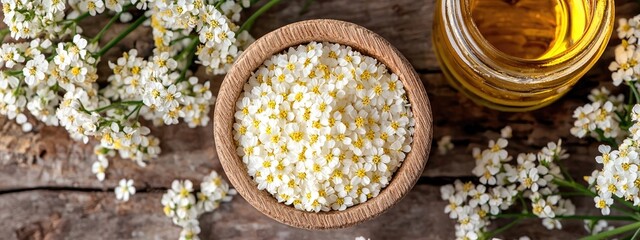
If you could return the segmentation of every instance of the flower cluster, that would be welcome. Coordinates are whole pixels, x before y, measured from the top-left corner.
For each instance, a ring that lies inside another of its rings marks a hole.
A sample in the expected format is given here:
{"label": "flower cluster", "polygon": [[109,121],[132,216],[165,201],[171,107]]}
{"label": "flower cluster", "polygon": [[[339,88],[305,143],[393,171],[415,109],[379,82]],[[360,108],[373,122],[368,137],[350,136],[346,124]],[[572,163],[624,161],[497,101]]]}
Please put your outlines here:
{"label": "flower cluster", "polygon": [[[477,166],[471,172],[478,177],[479,184],[468,182],[464,183],[458,180],[452,185],[446,185],[441,188],[441,197],[450,203],[444,209],[450,218],[457,220],[456,229],[456,238],[461,239],[476,239],[482,236],[491,237],[488,227],[493,219],[518,202],[528,200],[530,204],[530,211],[526,206],[522,206],[528,212],[541,219],[544,226],[550,229],[561,229],[562,225],[556,216],[574,215],[575,208],[571,201],[561,197],[555,180],[564,178],[558,165],[560,161],[569,157],[561,146],[561,140],[557,143],[551,142],[538,153],[521,153],[517,155],[515,165],[511,163],[513,159],[506,150],[508,140],[500,137],[497,141],[491,140],[487,149],[473,148],[473,155]],[[503,131],[503,136],[510,136],[510,128]]]}
{"label": "flower cluster", "polygon": [[[612,95],[607,88],[593,89],[589,97],[592,102],[576,109],[573,116],[576,120],[570,133],[581,138],[588,135],[597,139],[610,144],[617,142],[625,138],[628,134],[628,130],[632,124],[629,117],[621,117],[630,115],[630,110],[629,105],[625,105],[624,98],[624,94]],[[617,31],[619,38],[623,41],[615,49],[615,60],[609,66],[614,86],[618,86],[623,83],[629,87],[633,96],[640,96],[638,92],[638,87],[640,87],[637,82],[640,75],[640,50],[637,39],[640,34],[640,14],[630,19],[620,19]],[[640,100],[637,98],[629,100]]]}
{"label": "flower cluster", "polygon": [[[170,125],[184,122],[191,127],[206,126],[209,122],[210,107],[215,100],[208,81],[201,81],[193,75],[191,64],[195,62],[205,66],[216,74],[223,73],[228,69],[242,49],[254,39],[236,23],[240,20],[240,13],[251,1],[199,0],[190,1],[176,0],[50,0],[38,1],[16,0],[1,0],[7,29],[0,29],[0,39],[9,34],[15,39],[25,39],[20,42],[2,43],[0,50],[0,113],[22,125],[23,130],[30,131],[34,126],[31,117],[47,125],[64,127],[73,139],[87,143],[93,138],[100,142],[95,151],[98,158],[91,168],[101,182],[104,178],[109,165],[108,158],[118,156],[123,159],[130,159],[143,166],[160,153],[159,139],[151,135],[149,129],[141,124],[143,119],[156,125]],[[109,76],[99,77],[97,71],[102,55],[128,34],[145,23],[152,27],[155,46],[150,56],[140,56],[135,49],[125,52],[122,57],[108,63],[113,73]],[[93,39],[83,35],[78,23],[86,18],[108,12],[115,16]],[[134,16],[126,11],[135,8],[144,12],[123,32],[101,48],[98,44],[106,31],[116,19],[129,20]],[[98,84],[99,78],[106,82]]]}
{"label": "flower cluster", "polygon": [[[1,0],[2,4],[4,17],[3,21],[7,25],[11,35],[15,39],[19,39],[36,38],[41,35],[49,37],[55,37],[67,33],[71,33],[71,30],[78,31],[75,25],[71,28],[74,22],[70,19],[66,19],[65,10],[67,6],[67,2],[60,0],[48,0],[40,1],[18,0]],[[6,31],[1,35],[2,36],[6,35]]]}
{"label": "flower cluster", "polygon": [[[190,54],[197,55],[199,63],[206,67],[215,74],[225,73],[246,46],[253,42],[253,38],[245,31],[240,31],[240,27],[234,23],[240,20],[240,11],[244,8],[249,7],[250,1],[245,0],[240,3],[233,1],[215,1],[202,0],[189,2],[185,1],[178,1],[178,4],[162,4],[156,3],[150,10],[153,14],[151,20],[155,45],[161,51],[176,53],[177,49],[174,44],[187,37],[194,39],[189,47],[198,49]],[[193,31],[197,32],[197,38],[191,37],[187,34]]]}
{"label": "flower cluster", "polygon": [[640,50],[637,39],[640,34],[640,15],[629,19],[619,19],[618,36],[622,39],[622,43],[615,48],[615,60],[610,66],[612,73],[613,84],[617,86],[624,82],[630,89],[631,95],[628,103],[625,103],[623,95],[614,96],[605,88],[593,90],[589,98],[593,102],[577,109],[573,115],[576,119],[575,126],[571,132],[578,137],[582,137],[588,134],[605,143],[598,148],[600,155],[596,157],[595,161],[603,166],[600,170],[596,170],[586,179],[597,195],[594,199],[596,208],[601,209],[602,214],[609,215],[616,200],[620,200],[624,204],[635,206],[640,205],[638,194],[640,183],[638,176],[638,167],[640,161],[638,145],[640,141],[640,96],[637,83],[640,70],[638,63],[640,59]]}
{"label": "flower cluster", "polygon": [[624,113],[624,97],[622,94],[616,95],[611,94],[607,88],[601,87],[592,90],[589,98],[592,102],[577,108],[572,115],[575,119],[574,126],[570,131],[572,135],[581,138],[587,136],[602,140],[609,139],[613,140],[623,138],[626,134],[621,127],[625,125],[618,116],[618,114]]}
{"label": "flower cluster", "polygon": [[229,202],[236,193],[214,170],[209,175],[205,176],[201,184],[200,191],[195,195],[192,181],[186,180],[182,181],[174,180],[170,189],[162,197],[161,202],[164,208],[164,212],[168,217],[172,219],[173,223],[183,228],[180,235],[182,239],[198,239],[197,235],[200,231],[198,217],[204,213],[213,211],[218,208],[221,202]]}
{"label": "flower cluster", "polygon": [[123,201],[128,201],[130,197],[136,193],[136,190],[134,186],[134,181],[130,179],[121,179],[119,182],[118,188],[117,186],[114,191],[116,195],[116,199]]}
{"label": "flower cluster", "polygon": [[613,72],[612,75],[613,84],[617,86],[624,82],[629,85],[632,82],[637,81],[640,74],[640,66],[638,63],[640,60],[640,50],[637,46],[638,42],[637,40],[640,35],[640,15],[629,19],[620,18],[619,25],[617,30],[618,36],[623,42],[615,48],[615,61],[610,64],[609,69]]}
{"label": "flower cluster", "polygon": [[639,195],[640,179],[638,169],[640,162],[639,149],[640,141],[640,117],[640,104],[636,104],[632,110],[631,116],[634,123],[630,128],[630,136],[622,141],[617,149],[612,150],[612,147],[607,145],[600,145],[599,150],[601,155],[596,158],[596,162],[603,165],[601,170],[595,170],[591,176],[587,178],[588,183],[594,186],[598,196],[594,197],[595,206],[601,210],[603,215],[610,215],[610,208],[613,204],[615,197],[620,198],[632,202],[634,207],[640,205],[640,199]]}
{"label": "flower cluster", "polygon": [[237,104],[236,120],[234,127],[238,153],[260,189],[268,191],[280,202],[308,211],[342,210],[376,196],[389,182],[411,148],[414,120],[402,83],[395,74],[389,73],[386,67],[375,59],[338,44],[312,42],[308,44],[290,48],[284,53],[272,56],[250,77]]}

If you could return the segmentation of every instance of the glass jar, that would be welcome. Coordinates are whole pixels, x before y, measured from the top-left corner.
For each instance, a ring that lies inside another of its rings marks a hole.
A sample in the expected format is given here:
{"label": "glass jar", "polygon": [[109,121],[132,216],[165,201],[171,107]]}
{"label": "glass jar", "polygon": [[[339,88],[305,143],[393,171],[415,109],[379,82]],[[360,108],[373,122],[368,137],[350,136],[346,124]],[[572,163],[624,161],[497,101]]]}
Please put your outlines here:
{"label": "glass jar", "polygon": [[[529,0],[442,0],[438,0],[435,11],[433,30],[433,39],[434,49],[443,72],[452,86],[479,104],[502,111],[529,111],[545,106],[564,95],[596,62],[606,47],[612,31],[614,22],[614,0]],[[539,4],[534,7],[523,4]],[[541,7],[541,3],[548,4]]]}

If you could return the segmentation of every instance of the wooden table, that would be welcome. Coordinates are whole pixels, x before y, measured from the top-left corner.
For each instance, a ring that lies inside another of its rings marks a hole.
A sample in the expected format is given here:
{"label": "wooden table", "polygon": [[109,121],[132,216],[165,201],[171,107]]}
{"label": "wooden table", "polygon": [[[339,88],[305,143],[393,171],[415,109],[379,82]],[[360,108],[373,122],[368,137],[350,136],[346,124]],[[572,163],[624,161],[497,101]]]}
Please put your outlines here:
{"label": "wooden table", "polygon": [[[485,146],[489,138],[496,138],[500,129],[509,123],[515,131],[509,147],[514,152],[536,152],[548,142],[562,138],[564,145],[572,156],[567,162],[573,175],[580,176],[590,173],[596,166],[594,157],[597,153],[597,144],[591,140],[580,140],[570,135],[569,130],[573,124],[572,113],[575,108],[586,103],[589,90],[600,85],[610,85],[610,73],[606,68],[613,58],[611,46],[602,59],[567,96],[547,108],[527,113],[503,113],[477,106],[448,86],[441,73],[431,46],[431,27],[434,5],[434,1],[398,0],[321,0],[311,5],[308,12],[300,14],[304,1],[286,1],[269,12],[258,21],[251,33],[257,37],[288,23],[306,19],[329,18],[349,21],[365,26],[386,38],[408,58],[421,76],[430,98],[433,110],[435,135],[433,151],[423,176],[413,190],[400,203],[378,218],[348,229],[321,231],[300,230],[280,224],[262,215],[239,197],[212,213],[200,217],[203,239],[352,239],[357,236],[365,236],[374,239],[450,239],[454,237],[454,223],[442,212],[446,203],[439,198],[439,187],[461,177],[469,179],[474,163],[469,150],[475,146]],[[91,147],[71,140],[64,129],[37,125],[33,133],[24,134],[18,125],[0,117],[0,223],[0,239],[156,239],[177,239],[180,229],[163,215],[160,197],[174,179],[190,179],[197,183],[212,170],[223,172],[215,152],[211,125],[204,128],[190,129],[185,125],[156,128],[151,131],[162,140],[163,154],[145,168],[138,167],[134,162],[112,159],[105,182],[99,182],[91,172],[91,164],[95,159]],[[572,239],[585,234],[581,221],[564,221],[564,231],[548,231],[541,226],[540,220],[535,219],[515,230],[505,233],[504,237],[511,239],[526,235],[536,238]],[[149,29],[141,29],[110,51],[106,59],[117,56],[132,46],[142,49],[150,49],[150,42],[139,38],[150,35]],[[128,203],[116,203],[113,189],[121,178],[133,178],[138,192]],[[640,5],[630,0],[619,0],[616,5],[618,17],[630,17],[640,12]],[[445,156],[437,154],[435,142],[444,135],[452,135],[456,148]],[[573,199],[582,214],[597,214],[592,199]],[[200,77],[211,78],[218,87],[222,76],[208,76],[199,70]],[[117,23],[109,34],[116,34],[126,26]],[[95,34],[99,28],[85,27],[87,34]],[[99,69],[105,77],[108,70],[104,65]],[[97,17],[101,22],[106,22],[108,17]],[[612,46],[620,42],[613,37]]]}

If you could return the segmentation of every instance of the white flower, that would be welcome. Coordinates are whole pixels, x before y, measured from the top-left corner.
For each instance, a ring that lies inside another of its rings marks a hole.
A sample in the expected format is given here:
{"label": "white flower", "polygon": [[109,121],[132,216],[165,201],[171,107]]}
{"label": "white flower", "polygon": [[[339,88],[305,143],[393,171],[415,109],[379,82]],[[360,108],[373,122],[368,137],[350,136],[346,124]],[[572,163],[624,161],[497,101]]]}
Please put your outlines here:
{"label": "white flower", "polygon": [[191,220],[186,224],[184,225],[182,231],[181,229],[179,240],[198,240],[200,239],[198,235],[201,231],[200,227],[199,226],[199,222],[196,220]]}
{"label": "white flower", "polygon": [[94,16],[98,13],[102,13],[104,10],[104,2],[101,0],[80,0],[79,7],[82,11],[88,12],[93,16]]}
{"label": "white flower", "polygon": [[38,55],[33,59],[28,61],[23,69],[23,73],[25,77],[25,83],[31,86],[35,85],[39,81],[43,81],[45,78],[45,73],[48,69],[48,63],[45,59],[44,55]]}
{"label": "white flower", "polygon": [[596,208],[601,209],[602,214],[605,215],[609,215],[610,211],[610,207],[613,203],[613,199],[610,197],[602,198],[601,196],[597,196],[594,198],[595,206]]}
{"label": "white flower", "polygon": [[116,199],[124,201],[128,201],[131,195],[134,195],[136,192],[136,190],[134,186],[133,187],[134,181],[130,179],[129,180],[125,179],[120,179],[118,187],[115,188],[116,198]]}
{"label": "white flower", "polygon": [[509,126],[507,126],[502,129],[501,130],[500,135],[501,133],[501,138],[503,138],[507,139],[512,137],[512,128]]}
{"label": "white flower", "polygon": [[632,109],[632,113],[631,116],[633,121],[640,121],[640,104],[635,104]]}
{"label": "white flower", "polygon": [[503,160],[507,159],[508,154],[506,150],[503,149],[508,145],[508,141],[503,138],[501,138],[496,141],[492,140],[490,140],[489,145],[489,149],[485,150],[487,152],[486,156],[484,153],[483,155],[486,160],[489,160],[494,163],[497,163]]}
{"label": "white flower", "polygon": [[638,65],[638,61],[640,61],[640,52],[637,52],[633,49],[626,49],[620,46],[615,49],[615,62],[610,63],[609,70],[613,71],[612,75],[613,83],[616,86],[620,85],[624,81],[630,81],[637,80],[637,76],[633,73],[640,73],[640,70]]}
{"label": "white flower", "polygon": [[439,154],[444,155],[450,150],[454,149],[454,145],[455,144],[451,143],[451,136],[447,135],[445,136],[444,136],[437,142],[438,150]]}
{"label": "white flower", "polygon": [[92,164],[92,171],[96,176],[99,181],[103,181],[105,178],[106,172],[107,166],[108,168],[109,162],[105,159],[100,159]]}
{"label": "white flower", "polygon": [[636,17],[628,19],[622,18],[619,19],[617,33],[618,31],[618,36],[620,39],[629,38],[633,36],[638,34],[638,28],[637,30],[638,23],[637,19],[635,18]]}

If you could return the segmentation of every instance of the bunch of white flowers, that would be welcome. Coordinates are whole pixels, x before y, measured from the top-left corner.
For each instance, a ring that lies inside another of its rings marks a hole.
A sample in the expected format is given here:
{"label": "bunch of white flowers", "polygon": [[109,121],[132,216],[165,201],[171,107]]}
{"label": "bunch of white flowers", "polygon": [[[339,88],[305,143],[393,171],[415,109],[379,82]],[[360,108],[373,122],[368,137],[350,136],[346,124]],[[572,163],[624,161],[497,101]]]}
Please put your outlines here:
{"label": "bunch of white flowers", "polygon": [[[626,104],[624,94],[612,95],[607,88],[603,87],[599,89],[594,89],[588,98],[593,102],[576,109],[573,116],[576,119],[571,132],[574,136],[581,138],[588,135],[611,145],[625,138],[628,134],[629,127],[633,124],[628,116],[632,105]],[[638,46],[638,36],[640,36],[640,14],[630,19],[621,18],[617,29],[618,35],[622,42],[615,49],[615,60],[609,66],[614,86],[619,86],[623,83],[629,87],[632,97],[631,101],[640,102],[638,90],[638,81],[640,74],[640,49]]]}
{"label": "bunch of white flowers", "polygon": [[[571,201],[561,197],[558,187],[554,180],[565,180],[559,165],[560,161],[569,158],[561,146],[561,140],[557,143],[551,142],[538,153],[520,153],[516,158],[516,165],[512,164],[512,158],[506,150],[508,140],[500,137],[497,141],[491,140],[487,149],[473,148],[473,155],[476,165],[472,172],[478,179],[478,185],[471,182],[464,183],[458,180],[452,185],[441,186],[441,197],[450,203],[444,209],[450,218],[457,220],[456,229],[456,238],[461,239],[491,238],[495,233],[487,231],[491,220],[497,217],[508,216],[502,213],[514,205],[526,200],[530,201],[530,210],[526,205],[523,211],[531,217],[541,218],[544,226],[549,229],[561,229],[562,225],[556,216],[566,216],[575,214],[575,208]],[[502,131],[505,137],[510,136],[510,127]]]}
{"label": "bunch of white flowers", "polygon": [[71,19],[65,19],[65,11],[67,7],[67,2],[60,0],[45,0],[41,1],[21,0],[2,0],[2,4],[4,16],[3,22],[8,26],[8,31],[5,30],[0,36],[4,36],[9,31],[14,39],[36,38],[44,35],[46,38],[54,38],[62,34],[69,33],[72,31],[78,31],[77,26],[70,26],[75,22]]}
{"label": "bunch of white flowers", "polygon": [[161,202],[164,208],[164,212],[166,216],[172,219],[173,223],[183,228],[180,235],[180,239],[198,239],[197,235],[200,231],[198,217],[204,213],[213,211],[218,208],[221,202],[229,202],[236,193],[214,170],[204,178],[201,184],[200,191],[195,195],[192,181],[186,180],[182,181],[174,180],[170,189],[162,197]]}
{"label": "bunch of white flowers", "polygon": [[[209,122],[210,107],[215,100],[208,81],[201,81],[193,75],[191,65],[195,62],[205,66],[216,74],[224,73],[242,51],[253,39],[245,30],[255,21],[257,14],[241,26],[237,24],[240,20],[240,12],[250,5],[250,1],[212,0],[49,0],[39,1],[17,0],[1,0],[7,29],[0,29],[0,39],[9,34],[22,42],[1,43],[0,49],[0,113],[22,125],[24,131],[31,131],[34,123],[30,118],[40,121],[46,125],[64,127],[73,139],[87,143],[93,138],[100,142],[95,152],[99,159],[92,165],[92,170],[100,181],[105,179],[108,166],[108,157],[118,156],[123,159],[130,159],[142,166],[160,154],[159,139],[150,135],[150,130],[141,123],[142,118],[156,125],[178,124],[181,120],[191,127],[206,126]],[[108,64],[114,73],[109,76],[98,76],[97,67],[103,55],[131,32],[146,23],[152,27],[155,47],[151,56],[140,56],[135,49],[125,52],[122,57]],[[77,24],[84,19],[102,13],[114,14],[112,18],[97,35],[89,39]],[[133,18],[130,11],[145,11],[121,33],[102,46],[98,44],[106,31],[119,19]],[[272,0],[262,8],[272,7],[278,0]],[[98,84],[98,78],[107,82]]]}
{"label": "bunch of white flowers", "polygon": [[238,100],[234,126],[237,151],[260,190],[268,190],[278,201],[305,211],[343,210],[377,196],[383,188],[389,184],[393,174],[403,161],[410,150],[415,123],[402,83],[395,74],[389,73],[386,67],[375,59],[338,44],[312,42],[308,44],[290,48],[284,53],[273,56],[254,72],[245,86],[245,90]]}
{"label": "bunch of white flowers", "polygon": [[[156,3],[149,11],[152,12],[151,23],[153,30],[154,41],[159,51],[176,53],[177,49],[174,44],[186,38],[194,39],[188,47],[194,49],[189,53],[193,58],[193,54],[198,55],[198,62],[214,73],[218,74],[225,73],[246,46],[254,41],[253,37],[234,23],[240,20],[239,11],[250,6],[250,1],[244,0],[241,3],[234,1],[202,0],[198,0],[189,5]],[[194,31],[198,34],[197,38],[187,34]]]}
{"label": "bunch of white flowers", "polygon": [[593,186],[598,195],[594,198],[595,206],[601,210],[603,215],[610,215],[610,208],[614,202],[614,198],[619,198],[632,203],[632,206],[640,206],[640,200],[639,194],[640,186],[640,179],[638,169],[640,162],[640,147],[640,121],[640,104],[637,104],[633,107],[631,115],[633,123],[629,130],[630,136],[622,141],[618,147],[612,151],[612,147],[607,145],[600,145],[598,149],[602,155],[596,157],[596,161],[602,165],[602,169],[594,171],[591,176],[587,178],[588,183]]}
{"label": "bunch of white flowers", "polygon": [[624,100],[624,94],[612,95],[606,87],[600,87],[592,90],[588,98],[593,102],[574,109],[573,118],[575,118],[574,126],[570,131],[572,135],[581,138],[588,136],[604,141],[613,141],[626,137],[625,127],[626,125],[625,119],[620,119],[619,115],[624,114],[626,110]]}
{"label": "bunch of white flowers", "polygon": [[638,194],[640,183],[638,176],[638,166],[640,162],[639,152],[640,138],[640,95],[638,91],[638,76],[640,76],[640,50],[637,39],[640,34],[640,14],[630,19],[619,19],[618,36],[623,42],[615,48],[615,61],[611,63],[609,68],[612,72],[613,85],[618,86],[623,82],[629,87],[630,91],[629,101],[625,103],[623,95],[614,96],[605,88],[593,90],[589,98],[593,103],[580,107],[575,111],[576,125],[572,130],[572,134],[583,138],[587,133],[606,144],[600,145],[598,149],[601,155],[596,157],[595,161],[602,165],[602,169],[594,171],[591,176],[586,178],[592,190],[598,195],[594,197],[595,206],[600,209],[603,215],[609,215],[615,201],[633,208],[640,205],[640,198]]}
{"label": "bunch of white flowers", "polygon": [[613,72],[612,75],[613,85],[618,86],[624,82],[627,84],[637,81],[640,74],[640,65],[638,64],[640,60],[640,50],[637,46],[638,42],[638,38],[640,35],[640,15],[629,19],[620,18],[619,25],[617,30],[618,36],[623,42],[615,48],[615,61],[610,64],[609,69]]}

